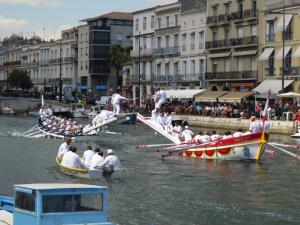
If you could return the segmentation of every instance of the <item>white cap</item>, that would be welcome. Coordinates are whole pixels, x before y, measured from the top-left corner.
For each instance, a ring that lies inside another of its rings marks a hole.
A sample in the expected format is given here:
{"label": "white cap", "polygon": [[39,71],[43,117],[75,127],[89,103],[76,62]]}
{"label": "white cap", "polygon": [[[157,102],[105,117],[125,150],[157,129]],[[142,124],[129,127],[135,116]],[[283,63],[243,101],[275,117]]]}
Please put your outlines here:
{"label": "white cap", "polygon": [[107,152],[108,156],[109,155],[113,154],[113,150],[112,149],[108,149]]}
{"label": "white cap", "polygon": [[185,125],[185,129],[188,129],[190,127],[186,126]]}

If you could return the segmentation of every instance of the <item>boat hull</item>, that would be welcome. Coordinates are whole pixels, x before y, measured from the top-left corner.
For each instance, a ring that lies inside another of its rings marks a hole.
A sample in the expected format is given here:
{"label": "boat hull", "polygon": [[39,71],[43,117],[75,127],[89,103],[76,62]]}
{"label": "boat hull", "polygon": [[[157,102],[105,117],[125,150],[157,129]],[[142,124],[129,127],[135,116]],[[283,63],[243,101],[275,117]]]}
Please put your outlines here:
{"label": "boat hull", "polygon": [[256,161],[260,160],[265,150],[266,146],[266,139],[264,134],[253,134],[237,138],[233,138],[226,140],[222,140],[216,143],[201,147],[197,148],[190,149],[178,154],[187,157],[192,157],[201,159],[222,160],[256,160]]}
{"label": "boat hull", "polygon": [[80,178],[93,179],[98,179],[101,177],[102,173],[102,171],[98,170],[93,170],[81,169],[66,167],[62,165],[61,164],[61,159],[58,157],[56,157],[56,164],[62,173]]}

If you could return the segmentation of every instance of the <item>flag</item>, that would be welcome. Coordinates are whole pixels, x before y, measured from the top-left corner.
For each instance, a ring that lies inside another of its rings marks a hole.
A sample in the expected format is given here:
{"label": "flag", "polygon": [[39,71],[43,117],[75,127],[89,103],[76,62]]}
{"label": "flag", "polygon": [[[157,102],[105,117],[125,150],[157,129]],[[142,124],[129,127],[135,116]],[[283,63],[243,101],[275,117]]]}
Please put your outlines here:
{"label": "flag", "polygon": [[263,129],[264,131],[266,127],[265,124],[266,126],[266,122],[268,119],[267,110],[269,106],[269,101],[271,93],[271,89],[270,91],[269,89],[268,96],[265,106],[262,116],[262,121]]}

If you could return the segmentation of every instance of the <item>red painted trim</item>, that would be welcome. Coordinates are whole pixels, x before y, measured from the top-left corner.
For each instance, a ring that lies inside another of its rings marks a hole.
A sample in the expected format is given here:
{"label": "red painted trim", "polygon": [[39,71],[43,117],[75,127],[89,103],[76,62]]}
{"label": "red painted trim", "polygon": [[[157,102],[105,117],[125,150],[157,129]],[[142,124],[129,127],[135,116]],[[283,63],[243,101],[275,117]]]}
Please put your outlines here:
{"label": "red painted trim", "polygon": [[214,155],[215,151],[213,150],[209,150],[205,151],[205,154],[210,157],[212,157]]}
{"label": "red painted trim", "polygon": [[232,148],[226,148],[218,150],[218,154],[219,153],[222,155],[226,155],[230,153],[231,149]]}
{"label": "red painted trim", "polygon": [[203,153],[203,151],[194,151],[194,153],[197,157],[201,157]]}

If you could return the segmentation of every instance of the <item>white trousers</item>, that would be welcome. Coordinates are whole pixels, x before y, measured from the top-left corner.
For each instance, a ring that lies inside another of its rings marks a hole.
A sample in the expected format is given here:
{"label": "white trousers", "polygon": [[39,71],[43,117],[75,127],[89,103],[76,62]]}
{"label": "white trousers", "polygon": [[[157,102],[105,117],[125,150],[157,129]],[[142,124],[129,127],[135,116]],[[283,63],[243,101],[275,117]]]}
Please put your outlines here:
{"label": "white trousers", "polygon": [[120,112],[120,104],[113,104],[113,111],[114,115],[118,115]]}
{"label": "white trousers", "polygon": [[160,99],[155,105],[156,110],[157,109],[160,109],[161,107],[166,101],[165,99]]}

